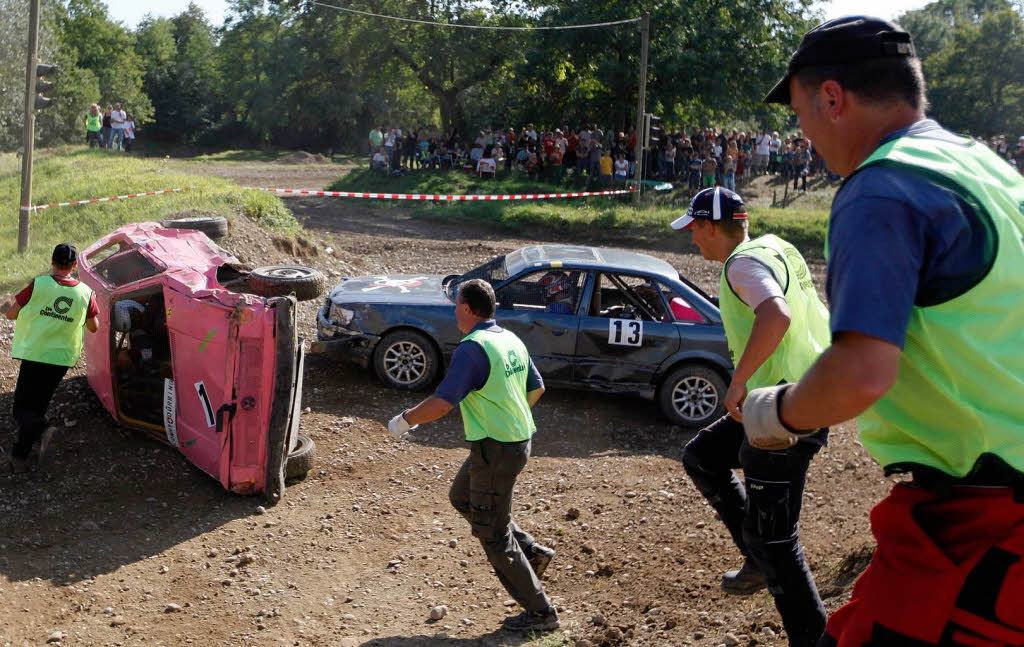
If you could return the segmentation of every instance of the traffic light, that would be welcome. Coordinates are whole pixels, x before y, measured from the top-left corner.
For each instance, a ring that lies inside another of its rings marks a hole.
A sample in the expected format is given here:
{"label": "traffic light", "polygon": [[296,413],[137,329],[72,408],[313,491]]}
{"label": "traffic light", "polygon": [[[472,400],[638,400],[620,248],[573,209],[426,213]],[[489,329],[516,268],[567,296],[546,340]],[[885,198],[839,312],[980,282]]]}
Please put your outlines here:
{"label": "traffic light", "polygon": [[59,69],[56,65],[44,64],[38,64],[36,68],[36,86],[35,109],[43,109],[52,105],[53,100],[43,95],[44,92],[48,92],[55,87],[55,83],[44,79],[43,77],[51,76],[57,73]]}
{"label": "traffic light", "polygon": [[664,131],[661,118],[649,113],[644,113],[644,125],[643,130],[644,138],[643,142],[644,148],[657,148],[664,137]]}

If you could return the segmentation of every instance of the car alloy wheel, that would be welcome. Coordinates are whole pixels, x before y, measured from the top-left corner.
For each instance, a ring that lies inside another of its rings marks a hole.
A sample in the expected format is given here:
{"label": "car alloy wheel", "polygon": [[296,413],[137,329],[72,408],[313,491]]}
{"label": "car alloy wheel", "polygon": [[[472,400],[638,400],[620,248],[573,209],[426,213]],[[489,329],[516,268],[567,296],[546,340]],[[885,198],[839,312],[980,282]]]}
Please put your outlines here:
{"label": "car alloy wheel", "polygon": [[412,341],[397,341],[386,348],[384,355],[384,368],[390,378],[396,383],[407,386],[416,382],[422,378],[427,368],[427,356],[423,349]]}
{"label": "car alloy wheel", "polygon": [[672,393],[672,404],[681,417],[688,421],[697,422],[710,416],[717,409],[719,402],[718,391],[710,381],[700,376],[691,375],[680,380],[675,386]]}

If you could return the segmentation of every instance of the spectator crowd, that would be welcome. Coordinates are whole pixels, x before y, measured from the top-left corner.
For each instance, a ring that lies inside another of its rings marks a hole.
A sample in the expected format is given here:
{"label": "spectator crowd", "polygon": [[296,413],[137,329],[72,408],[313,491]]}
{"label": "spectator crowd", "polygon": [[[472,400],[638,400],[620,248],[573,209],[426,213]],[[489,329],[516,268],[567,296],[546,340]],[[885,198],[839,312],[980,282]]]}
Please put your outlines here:
{"label": "spectator crowd", "polygon": [[[400,175],[423,169],[462,169],[483,176],[493,175],[503,168],[507,172],[518,171],[532,178],[558,183],[568,180],[593,186],[623,186],[636,175],[636,135],[633,129],[617,132],[594,123],[572,128],[566,125],[550,130],[537,130],[532,123],[521,127],[518,133],[513,128],[479,131],[474,138],[463,137],[456,129],[443,134],[433,129],[404,129],[400,127],[374,127],[370,133],[371,168],[383,175]],[[808,178],[828,174],[822,159],[800,132],[781,139],[778,132],[704,129],[666,133],[651,143],[644,159],[644,178],[685,185],[690,191],[717,185],[732,189],[758,175],[768,174],[779,177],[806,191]]]}
{"label": "spectator crowd", "polygon": [[121,151],[130,152],[136,135],[137,128],[132,115],[124,111],[120,103],[109,105],[102,112],[99,104],[94,103],[90,107],[83,120],[86,128],[86,141],[90,148],[96,147]]}

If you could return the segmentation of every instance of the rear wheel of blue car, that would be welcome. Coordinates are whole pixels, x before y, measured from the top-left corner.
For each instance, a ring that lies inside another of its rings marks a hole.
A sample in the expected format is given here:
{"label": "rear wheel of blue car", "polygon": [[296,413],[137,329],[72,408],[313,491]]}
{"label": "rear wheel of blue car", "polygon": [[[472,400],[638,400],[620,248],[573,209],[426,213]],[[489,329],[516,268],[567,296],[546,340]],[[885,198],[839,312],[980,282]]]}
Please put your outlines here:
{"label": "rear wheel of blue car", "polygon": [[699,428],[704,427],[725,414],[724,399],[727,388],[723,377],[712,368],[697,364],[687,364],[674,369],[662,383],[658,393],[659,404],[665,416],[675,424],[690,428]]}
{"label": "rear wheel of blue car", "polygon": [[374,366],[377,376],[384,382],[394,388],[413,391],[424,389],[431,385],[434,381],[439,369],[439,358],[437,350],[426,335],[412,330],[400,330],[387,334],[377,346],[374,353]]}

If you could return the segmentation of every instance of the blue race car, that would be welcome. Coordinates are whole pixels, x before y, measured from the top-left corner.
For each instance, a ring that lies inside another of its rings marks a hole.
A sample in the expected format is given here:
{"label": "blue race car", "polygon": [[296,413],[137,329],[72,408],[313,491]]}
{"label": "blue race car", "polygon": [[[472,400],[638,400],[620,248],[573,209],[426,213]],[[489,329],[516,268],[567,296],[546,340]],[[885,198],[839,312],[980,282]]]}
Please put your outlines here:
{"label": "blue race car", "polygon": [[732,367],[716,299],[708,296],[664,261],[642,254],[616,249],[555,245],[527,246],[464,273],[446,276],[410,275],[374,276],[345,279],[333,289],[318,313],[318,339],[312,351],[329,353],[372,368],[381,380],[396,389],[425,390],[437,381],[461,336],[454,323],[454,299],[460,282],[480,278],[493,285],[498,301],[496,320],[522,338],[548,386],[634,394],[657,401],[665,415],[675,424],[700,428],[724,414],[724,397]]}

